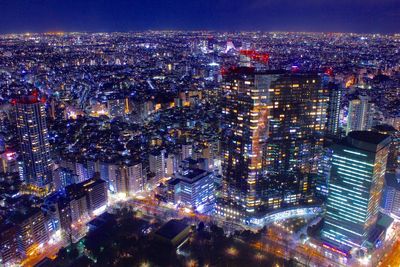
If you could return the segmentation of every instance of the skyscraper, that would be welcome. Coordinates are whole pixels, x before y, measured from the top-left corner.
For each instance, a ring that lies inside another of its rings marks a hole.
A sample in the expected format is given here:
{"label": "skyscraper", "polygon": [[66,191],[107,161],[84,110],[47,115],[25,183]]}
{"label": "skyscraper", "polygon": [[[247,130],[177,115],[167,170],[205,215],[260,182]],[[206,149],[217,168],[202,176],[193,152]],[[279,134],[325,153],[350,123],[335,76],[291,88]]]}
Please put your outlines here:
{"label": "skyscraper", "polygon": [[[299,204],[310,188],[309,173],[316,172],[316,157],[322,150],[323,139],[325,128],[328,99],[327,90],[322,88],[321,81],[318,74],[304,73],[292,73],[281,71],[258,71],[250,67],[238,67],[230,70],[226,73],[223,85],[222,109],[223,115],[221,140],[223,152],[222,168],[223,172],[223,196],[225,204],[228,203],[230,213],[234,212],[232,218],[237,219],[254,215],[258,211],[290,205]],[[221,215],[225,216],[229,214],[217,207]]]}
{"label": "skyscraper", "polygon": [[354,99],[349,102],[349,107],[348,111],[347,120],[346,135],[352,131],[359,131],[370,130],[372,126],[373,112],[373,105],[370,101],[369,97],[367,96],[360,95],[358,99]]}
{"label": "skyscraper", "polygon": [[308,73],[287,73],[281,75],[275,80],[271,84],[269,88],[270,107],[269,126],[269,135],[267,156],[268,172],[285,176],[289,175],[298,170],[304,173],[308,173],[312,169],[316,167],[315,162],[311,161],[318,149],[322,147],[326,121],[326,114],[328,103],[328,90],[322,88],[320,76],[316,74]]}
{"label": "skyscraper", "polygon": [[337,247],[348,251],[353,247],[360,247],[367,239],[370,232],[376,224],[381,197],[383,188],[390,137],[379,133],[366,131],[353,131],[345,138],[335,143],[332,147],[333,152],[331,174],[329,184],[329,189],[325,222],[321,235],[323,240]]}
{"label": "skyscraper", "polygon": [[20,174],[25,182],[34,188],[49,190],[52,180],[52,170],[50,154],[50,146],[48,138],[48,131],[46,123],[46,116],[45,107],[35,91],[32,95],[22,97],[16,100],[16,115],[17,129],[20,141],[20,153],[22,161],[22,168]]}
{"label": "skyscraper", "polygon": [[343,91],[339,84],[335,84],[335,83],[330,82],[327,84],[327,88],[329,93],[329,102],[327,112],[327,121],[326,130],[327,134],[332,136],[336,136],[340,133],[339,122],[340,111],[341,101],[343,93]]}
{"label": "skyscraper", "polygon": [[400,173],[394,174],[396,173],[387,173],[385,177],[384,195],[382,201],[382,207],[387,213],[397,217],[398,218],[400,218]]}
{"label": "skyscraper", "polygon": [[222,107],[223,117],[222,135],[221,139],[222,143],[223,159],[222,165],[223,173],[223,196],[224,204],[219,211],[221,215],[235,219],[240,219],[247,216],[247,214],[254,214],[263,203],[261,193],[262,180],[265,174],[265,161],[263,157],[267,135],[268,109],[268,87],[272,76],[258,75],[253,68],[241,67],[229,71],[226,76],[223,88]]}

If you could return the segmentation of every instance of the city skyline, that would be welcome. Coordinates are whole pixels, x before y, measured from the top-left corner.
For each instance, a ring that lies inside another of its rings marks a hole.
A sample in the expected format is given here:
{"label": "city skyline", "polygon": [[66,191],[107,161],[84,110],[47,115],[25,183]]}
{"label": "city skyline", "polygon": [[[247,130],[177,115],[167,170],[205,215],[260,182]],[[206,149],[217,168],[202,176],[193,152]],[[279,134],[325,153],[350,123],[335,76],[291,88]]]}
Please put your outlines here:
{"label": "city skyline", "polygon": [[[368,34],[281,32],[158,31],[106,32],[56,32],[0,35],[0,267],[63,266],[101,267],[106,266],[286,266],[377,267],[400,266],[400,34]],[[21,5],[20,26],[24,28],[31,15],[38,17],[29,24],[36,28],[41,21],[56,29],[66,17],[57,12],[61,7],[71,20],[67,23],[92,27],[99,18],[93,13],[77,14],[83,5],[89,8],[92,1],[59,5],[62,1],[45,0],[24,15],[26,5]],[[246,15],[246,22],[266,22],[255,14],[274,6],[276,2],[250,0],[245,8],[239,1],[217,0],[211,8],[222,13],[221,4],[226,3],[234,27],[243,20],[238,14]],[[205,7],[212,6],[206,1],[178,6],[179,1],[169,2],[150,8],[154,1],[142,3],[143,23],[159,14],[170,13],[172,23],[182,18],[178,13],[192,7],[206,17]],[[315,10],[333,12],[331,1],[306,0],[301,3],[278,1],[282,8],[304,10],[311,6]],[[128,14],[133,1],[116,1]],[[106,13],[119,18],[121,14],[110,3]],[[201,26],[192,13],[185,12],[195,25]],[[164,15],[156,22],[168,28]],[[56,20],[49,22],[47,14],[51,9]],[[364,1],[365,6],[372,8],[374,1]],[[93,24],[85,22],[88,17],[94,18]],[[380,2],[387,7],[391,0]],[[254,17],[246,13],[254,9]],[[100,7],[108,2],[99,0]]]}
{"label": "city skyline", "polygon": [[307,0],[296,3],[287,0],[271,1],[252,0],[248,1],[229,1],[225,0],[196,2],[179,0],[175,1],[160,1],[156,0],[143,2],[122,0],[112,1],[105,0],[100,2],[91,0],[87,1],[37,1],[18,0],[20,1],[3,1],[0,5],[1,14],[0,21],[0,33],[49,32],[53,31],[78,32],[121,32],[151,30],[197,30],[220,31],[281,31],[304,32],[343,32],[392,34],[397,32],[400,24],[400,7],[395,0],[376,1],[372,0],[364,1],[323,1]]}

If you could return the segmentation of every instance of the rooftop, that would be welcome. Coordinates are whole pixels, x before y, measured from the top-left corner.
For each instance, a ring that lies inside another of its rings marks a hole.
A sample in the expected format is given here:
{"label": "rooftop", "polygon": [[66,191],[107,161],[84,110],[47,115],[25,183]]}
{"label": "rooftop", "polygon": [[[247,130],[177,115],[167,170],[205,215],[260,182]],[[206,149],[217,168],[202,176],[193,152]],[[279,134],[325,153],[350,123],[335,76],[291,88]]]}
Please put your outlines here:
{"label": "rooftop", "polygon": [[353,131],[348,134],[348,136],[352,138],[357,140],[374,144],[379,144],[385,140],[389,136],[377,132],[369,131]]}
{"label": "rooftop", "polygon": [[390,136],[376,132],[370,131],[354,131],[349,133],[347,137],[340,142],[344,142],[345,145],[354,147],[354,148],[370,152],[376,152],[380,150],[389,144],[391,140]]}
{"label": "rooftop", "polygon": [[178,220],[170,220],[165,224],[158,230],[156,231],[156,235],[158,235],[164,238],[171,240],[181,233],[183,231],[188,227],[188,225]]}

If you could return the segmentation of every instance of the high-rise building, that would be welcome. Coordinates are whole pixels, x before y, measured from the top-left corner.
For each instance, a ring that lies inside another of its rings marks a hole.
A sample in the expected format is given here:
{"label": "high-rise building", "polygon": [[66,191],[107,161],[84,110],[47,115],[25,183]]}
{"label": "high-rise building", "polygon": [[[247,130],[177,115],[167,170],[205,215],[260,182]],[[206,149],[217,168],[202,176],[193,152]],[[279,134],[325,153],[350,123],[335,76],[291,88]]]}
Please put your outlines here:
{"label": "high-rise building", "polygon": [[331,165],[332,159],[332,149],[328,147],[326,149],[325,147],[323,154],[320,159],[318,165],[318,172],[316,177],[315,186],[315,192],[317,196],[318,197],[324,199],[328,196],[328,189],[330,173],[332,164]]}
{"label": "high-rise building", "polygon": [[397,217],[398,218],[400,218],[400,173],[395,174],[393,173],[387,173],[385,177],[384,193],[382,201],[382,207],[387,213]]}
{"label": "high-rise building", "polygon": [[250,67],[238,67],[226,72],[224,78],[222,103],[223,111],[222,140],[223,198],[230,206],[229,210],[240,216],[230,216],[235,219],[255,212],[262,209],[278,208],[284,205],[295,205],[305,200],[304,196],[310,191],[309,173],[317,173],[317,158],[322,152],[326,120],[326,111],[328,104],[328,90],[322,88],[320,75],[311,73],[292,73],[280,71],[256,71]]}
{"label": "high-rise building", "polygon": [[340,108],[342,99],[343,91],[339,84],[336,84],[330,81],[327,85],[328,92],[329,96],[329,100],[327,112],[327,116],[326,133],[329,135],[333,136],[337,136],[340,132],[340,122],[339,118],[340,114]]}
{"label": "high-rise building", "polygon": [[37,250],[37,248],[44,245],[49,239],[48,231],[46,227],[44,215],[40,208],[35,208],[31,207],[26,211],[14,213],[11,219],[17,227],[17,234],[18,250],[21,257],[23,258]]}
{"label": "high-rise building", "polygon": [[370,130],[372,126],[373,114],[373,103],[370,102],[370,98],[368,96],[360,95],[358,99],[354,99],[349,102],[349,107],[348,111],[347,120],[346,135],[352,131],[361,131]]}
{"label": "high-rise building", "polygon": [[353,131],[345,138],[332,145],[332,165],[329,183],[329,190],[326,208],[325,223],[321,233],[322,239],[330,244],[342,250],[347,251],[354,247],[361,247],[368,239],[369,235],[376,225],[383,188],[390,137],[379,133],[367,131]]}
{"label": "high-rise building", "polygon": [[141,162],[132,162],[126,161],[115,164],[107,164],[103,163],[102,166],[107,166],[108,168],[107,175],[101,178],[108,182],[110,191],[114,193],[121,193],[127,195],[133,194],[139,191],[143,190],[144,184],[144,180],[142,166]]}
{"label": "high-rise building", "polygon": [[[82,214],[81,210],[85,210],[85,202],[87,207],[87,211],[92,214],[97,214],[101,212],[106,206],[108,202],[108,197],[107,182],[103,180],[93,178],[86,181],[82,182],[78,184],[73,184],[66,187],[67,196],[71,201],[76,199],[77,203],[76,206],[80,208],[74,209],[79,211],[77,213],[80,217]],[[71,205],[71,214],[74,210]]]}
{"label": "high-rise building", "polygon": [[310,73],[287,73],[279,76],[276,80],[272,82],[269,88],[270,99],[269,130],[267,152],[267,159],[268,171],[284,177],[290,176],[298,171],[302,173],[316,172],[316,165],[315,156],[322,151],[323,139],[327,117],[326,115],[328,104],[328,90],[321,85],[321,79],[319,75]]}
{"label": "high-rise building", "polygon": [[20,155],[22,160],[21,177],[27,184],[32,186],[35,188],[44,189],[47,191],[50,189],[52,181],[52,163],[50,155],[50,146],[48,138],[48,131],[46,121],[46,116],[45,107],[43,103],[38,97],[37,93],[35,91],[32,95],[22,97],[15,101],[16,105],[16,115],[17,129],[20,141]]}
{"label": "high-rise building", "polygon": [[391,136],[391,143],[389,147],[389,153],[387,163],[387,172],[394,173],[395,173],[398,168],[400,165],[400,131],[395,129],[393,126],[385,124],[381,124],[373,127],[372,130],[378,132],[382,134],[386,134]]}
{"label": "high-rise building", "polygon": [[157,182],[162,178],[165,176],[165,150],[158,150],[160,149],[152,151],[149,155],[149,168],[150,172],[154,173],[156,182]]}
{"label": "high-rise building", "polygon": [[223,85],[222,110],[224,117],[222,121],[222,154],[223,160],[222,164],[223,176],[223,202],[217,208],[222,216],[229,216],[234,219],[240,219],[256,212],[263,203],[261,192],[262,181],[265,174],[265,161],[263,158],[265,151],[265,145],[267,134],[268,105],[270,101],[268,97],[269,93],[268,90],[270,81],[273,76],[257,75],[253,68],[239,67],[228,72]]}

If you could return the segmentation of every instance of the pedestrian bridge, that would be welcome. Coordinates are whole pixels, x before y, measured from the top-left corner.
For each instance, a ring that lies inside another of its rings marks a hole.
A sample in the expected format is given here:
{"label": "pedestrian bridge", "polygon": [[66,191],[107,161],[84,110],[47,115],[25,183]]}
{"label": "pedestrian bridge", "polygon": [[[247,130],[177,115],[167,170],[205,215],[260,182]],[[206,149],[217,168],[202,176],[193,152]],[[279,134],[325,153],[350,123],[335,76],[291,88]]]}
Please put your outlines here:
{"label": "pedestrian bridge", "polygon": [[309,217],[316,216],[322,213],[323,209],[319,206],[309,206],[307,207],[298,207],[288,208],[284,210],[280,210],[269,213],[262,217],[254,218],[250,218],[250,224],[263,227],[264,226],[278,221],[299,217]]}

